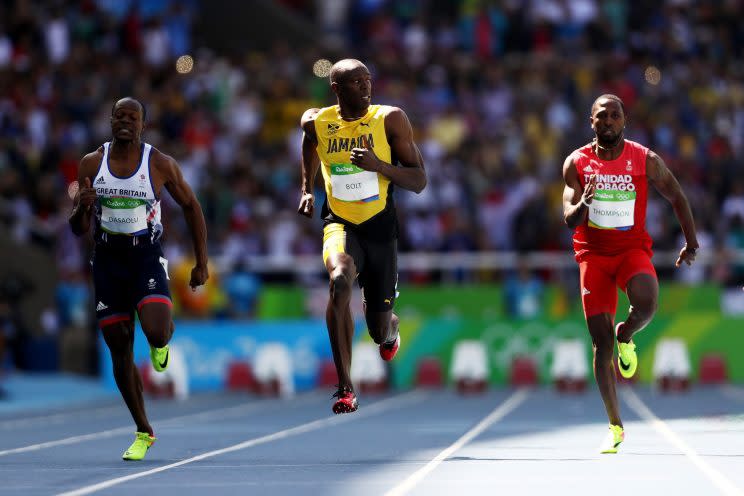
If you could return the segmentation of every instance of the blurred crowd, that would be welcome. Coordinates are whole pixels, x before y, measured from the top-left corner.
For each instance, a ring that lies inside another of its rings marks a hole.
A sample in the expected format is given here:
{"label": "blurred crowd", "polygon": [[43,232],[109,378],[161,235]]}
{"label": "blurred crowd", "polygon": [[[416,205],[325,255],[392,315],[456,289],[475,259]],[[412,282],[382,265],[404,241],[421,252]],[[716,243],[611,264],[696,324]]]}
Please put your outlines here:
{"label": "blurred crowd", "polygon": [[[192,249],[185,222],[173,202],[164,198],[165,249],[174,269],[174,294],[190,315],[250,315],[263,278],[252,270],[251,257],[259,254],[291,267],[293,256],[320,254],[320,220],[308,221],[295,213],[299,196],[300,117],[306,108],[335,103],[326,79],[312,74],[315,60],[354,57],[365,61],[373,74],[373,102],[401,106],[411,119],[428,171],[429,185],[420,195],[397,191],[403,252],[570,251],[571,232],[561,223],[562,165],[565,156],[592,139],[588,118],[592,101],[603,92],[620,95],[628,112],[626,136],[657,151],[679,179],[693,207],[702,252],[714,253],[719,263],[682,274],[693,283],[711,279],[724,284],[742,282],[744,267],[725,262],[733,251],[744,249],[744,32],[744,1],[630,0],[451,1],[439,0],[283,0],[278,4],[317,31],[317,45],[291,46],[278,35],[271,49],[219,54],[200,43],[195,20],[206,2],[85,0],[75,1],[0,1],[0,229],[16,241],[55,254],[59,275],[60,324],[88,314],[87,256],[90,246],[77,240],[67,227],[68,185],[75,180],[78,159],[110,138],[109,116],[114,100],[131,94],[146,104],[148,120],[143,138],[177,159],[200,200],[209,225],[209,254],[221,263],[207,289],[195,294],[185,291]],[[660,196],[650,196],[647,226],[658,250],[676,249],[682,241],[672,210]],[[194,65],[180,64],[176,71],[176,59],[185,54],[193,56]]]}

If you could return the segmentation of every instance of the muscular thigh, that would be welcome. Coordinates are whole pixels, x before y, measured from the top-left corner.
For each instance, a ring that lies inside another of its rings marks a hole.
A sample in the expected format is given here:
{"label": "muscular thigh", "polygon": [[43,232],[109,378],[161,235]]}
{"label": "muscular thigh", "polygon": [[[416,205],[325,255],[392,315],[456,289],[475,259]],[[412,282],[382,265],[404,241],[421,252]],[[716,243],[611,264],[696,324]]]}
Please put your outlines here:
{"label": "muscular thigh", "polygon": [[360,245],[359,239],[355,232],[348,229],[345,225],[338,223],[330,223],[324,227],[323,234],[323,261],[330,272],[334,268],[329,264],[329,260],[332,265],[338,254],[345,254],[350,256],[353,260],[357,273],[361,272],[365,266],[365,255]]}
{"label": "muscular thigh", "polygon": [[656,281],[657,275],[649,254],[645,250],[638,250],[630,250],[623,256],[618,266],[616,273],[616,283],[619,288],[626,292],[628,288],[628,282],[635,276],[639,274],[646,274],[650,276]]}
{"label": "muscular thigh", "polygon": [[365,240],[362,245],[366,256],[366,265],[364,269],[359,271],[359,283],[363,290],[364,299],[368,312],[387,312],[392,310],[397,296],[397,282],[398,278],[397,269],[397,239],[386,241],[373,241]]}

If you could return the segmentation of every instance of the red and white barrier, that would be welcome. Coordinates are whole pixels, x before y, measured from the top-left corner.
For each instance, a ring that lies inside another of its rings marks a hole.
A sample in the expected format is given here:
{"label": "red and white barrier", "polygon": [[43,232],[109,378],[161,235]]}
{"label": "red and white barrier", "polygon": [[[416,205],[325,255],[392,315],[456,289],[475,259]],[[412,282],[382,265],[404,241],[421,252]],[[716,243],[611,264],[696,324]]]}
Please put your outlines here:
{"label": "red and white barrier", "polygon": [[718,385],[727,383],[729,379],[728,374],[728,369],[725,357],[721,354],[715,353],[709,353],[702,356],[700,360],[699,373],[699,380],[700,384],[711,385]]}
{"label": "red and white barrier", "polygon": [[481,340],[463,340],[456,343],[454,349],[450,369],[450,375],[458,392],[463,393],[476,393],[485,391],[487,389],[490,375],[490,366],[486,346]]}
{"label": "red and white barrier", "polygon": [[585,343],[580,339],[565,339],[557,342],[553,350],[553,358],[550,371],[551,378],[557,390],[561,392],[579,392],[584,391],[586,387],[589,370]]}
{"label": "red and white barrier", "polygon": [[362,392],[381,392],[386,390],[388,385],[388,376],[386,363],[380,358],[378,345],[370,342],[360,342],[353,346],[350,374],[352,381],[357,389]]}
{"label": "red and white barrier", "polygon": [[431,357],[424,357],[418,361],[414,381],[415,387],[432,388],[444,387],[444,374],[441,360],[437,357],[429,356]]}
{"label": "red and white barrier", "polygon": [[295,392],[293,360],[290,351],[286,345],[278,342],[273,342],[262,345],[257,349],[254,362],[253,371],[258,387],[258,393],[268,395],[278,395],[284,397],[289,397],[293,396]]}
{"label": "red and white barrier", "polygon": [[691,368],[689,355],[685,341],[680,338],[662,338],[657,343],[655,350],[653,369],[653,377],[656,385],[663,391],[684,391],[688,389],[690,384]]}

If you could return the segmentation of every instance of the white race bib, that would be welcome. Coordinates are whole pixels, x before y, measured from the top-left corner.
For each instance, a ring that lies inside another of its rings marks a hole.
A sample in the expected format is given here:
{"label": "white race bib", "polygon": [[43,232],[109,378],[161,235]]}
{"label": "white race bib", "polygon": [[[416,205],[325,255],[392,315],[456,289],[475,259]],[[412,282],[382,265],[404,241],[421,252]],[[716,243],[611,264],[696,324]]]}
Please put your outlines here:
{"label": "white race bib", "polygon": [[371,201],[379,198],[379,190],[378,173],[371,171],[367,171],[352,164],[331,164],[330,168],[331,176],[332,194],[334,198],[343,201]]}
{"label": "white race bib", "polygon": [[145,201],[139,199],[116,197],[101,199],[101,227],[105,230],[112,233],[131,234],[148,229],[147,218],[147,211]]}
{"label": "white race bib", "polygon": [[593,201],[589,206],[589,226],[601,229],[630,229],[634,224],[634,211],[636,196],[636,191],[604,190],[595,190]]}

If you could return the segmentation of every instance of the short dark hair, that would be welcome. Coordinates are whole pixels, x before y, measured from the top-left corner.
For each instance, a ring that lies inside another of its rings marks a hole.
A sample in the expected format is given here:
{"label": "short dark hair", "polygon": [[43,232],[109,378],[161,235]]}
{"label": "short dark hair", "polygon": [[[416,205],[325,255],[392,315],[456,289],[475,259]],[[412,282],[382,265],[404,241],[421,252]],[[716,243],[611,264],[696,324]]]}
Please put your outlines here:
{"label": "short dark hair", "polygon": [[140,106],[142,114],[142,117],[143,123],[146,119],[146,108],[142,102],[132,97],[124,97],[118,100],[117,100],[113,103],[111,111],[111,115],[113,116],[115,111],[116,105],[123,100],[131,100],[135,102]]}
{"label": "short dark hair", "polygon": [[612,94],[604,94],[596,98],[591,107],[592,113],[595,106],[600,100],[607,99],[612,100],[619,104],[624,113],[627,113],[623,102],[621,98],[616,95]]}
{"label": "short dark hair", "polygon": [[359,67],[367,67],[360,60],[354,59],[342,59],[333,64],[330,70],[329,74],[329,78],[331,83],[338,82],[338,78],[339,74],[345,74],[347,71],[355,69]]}

